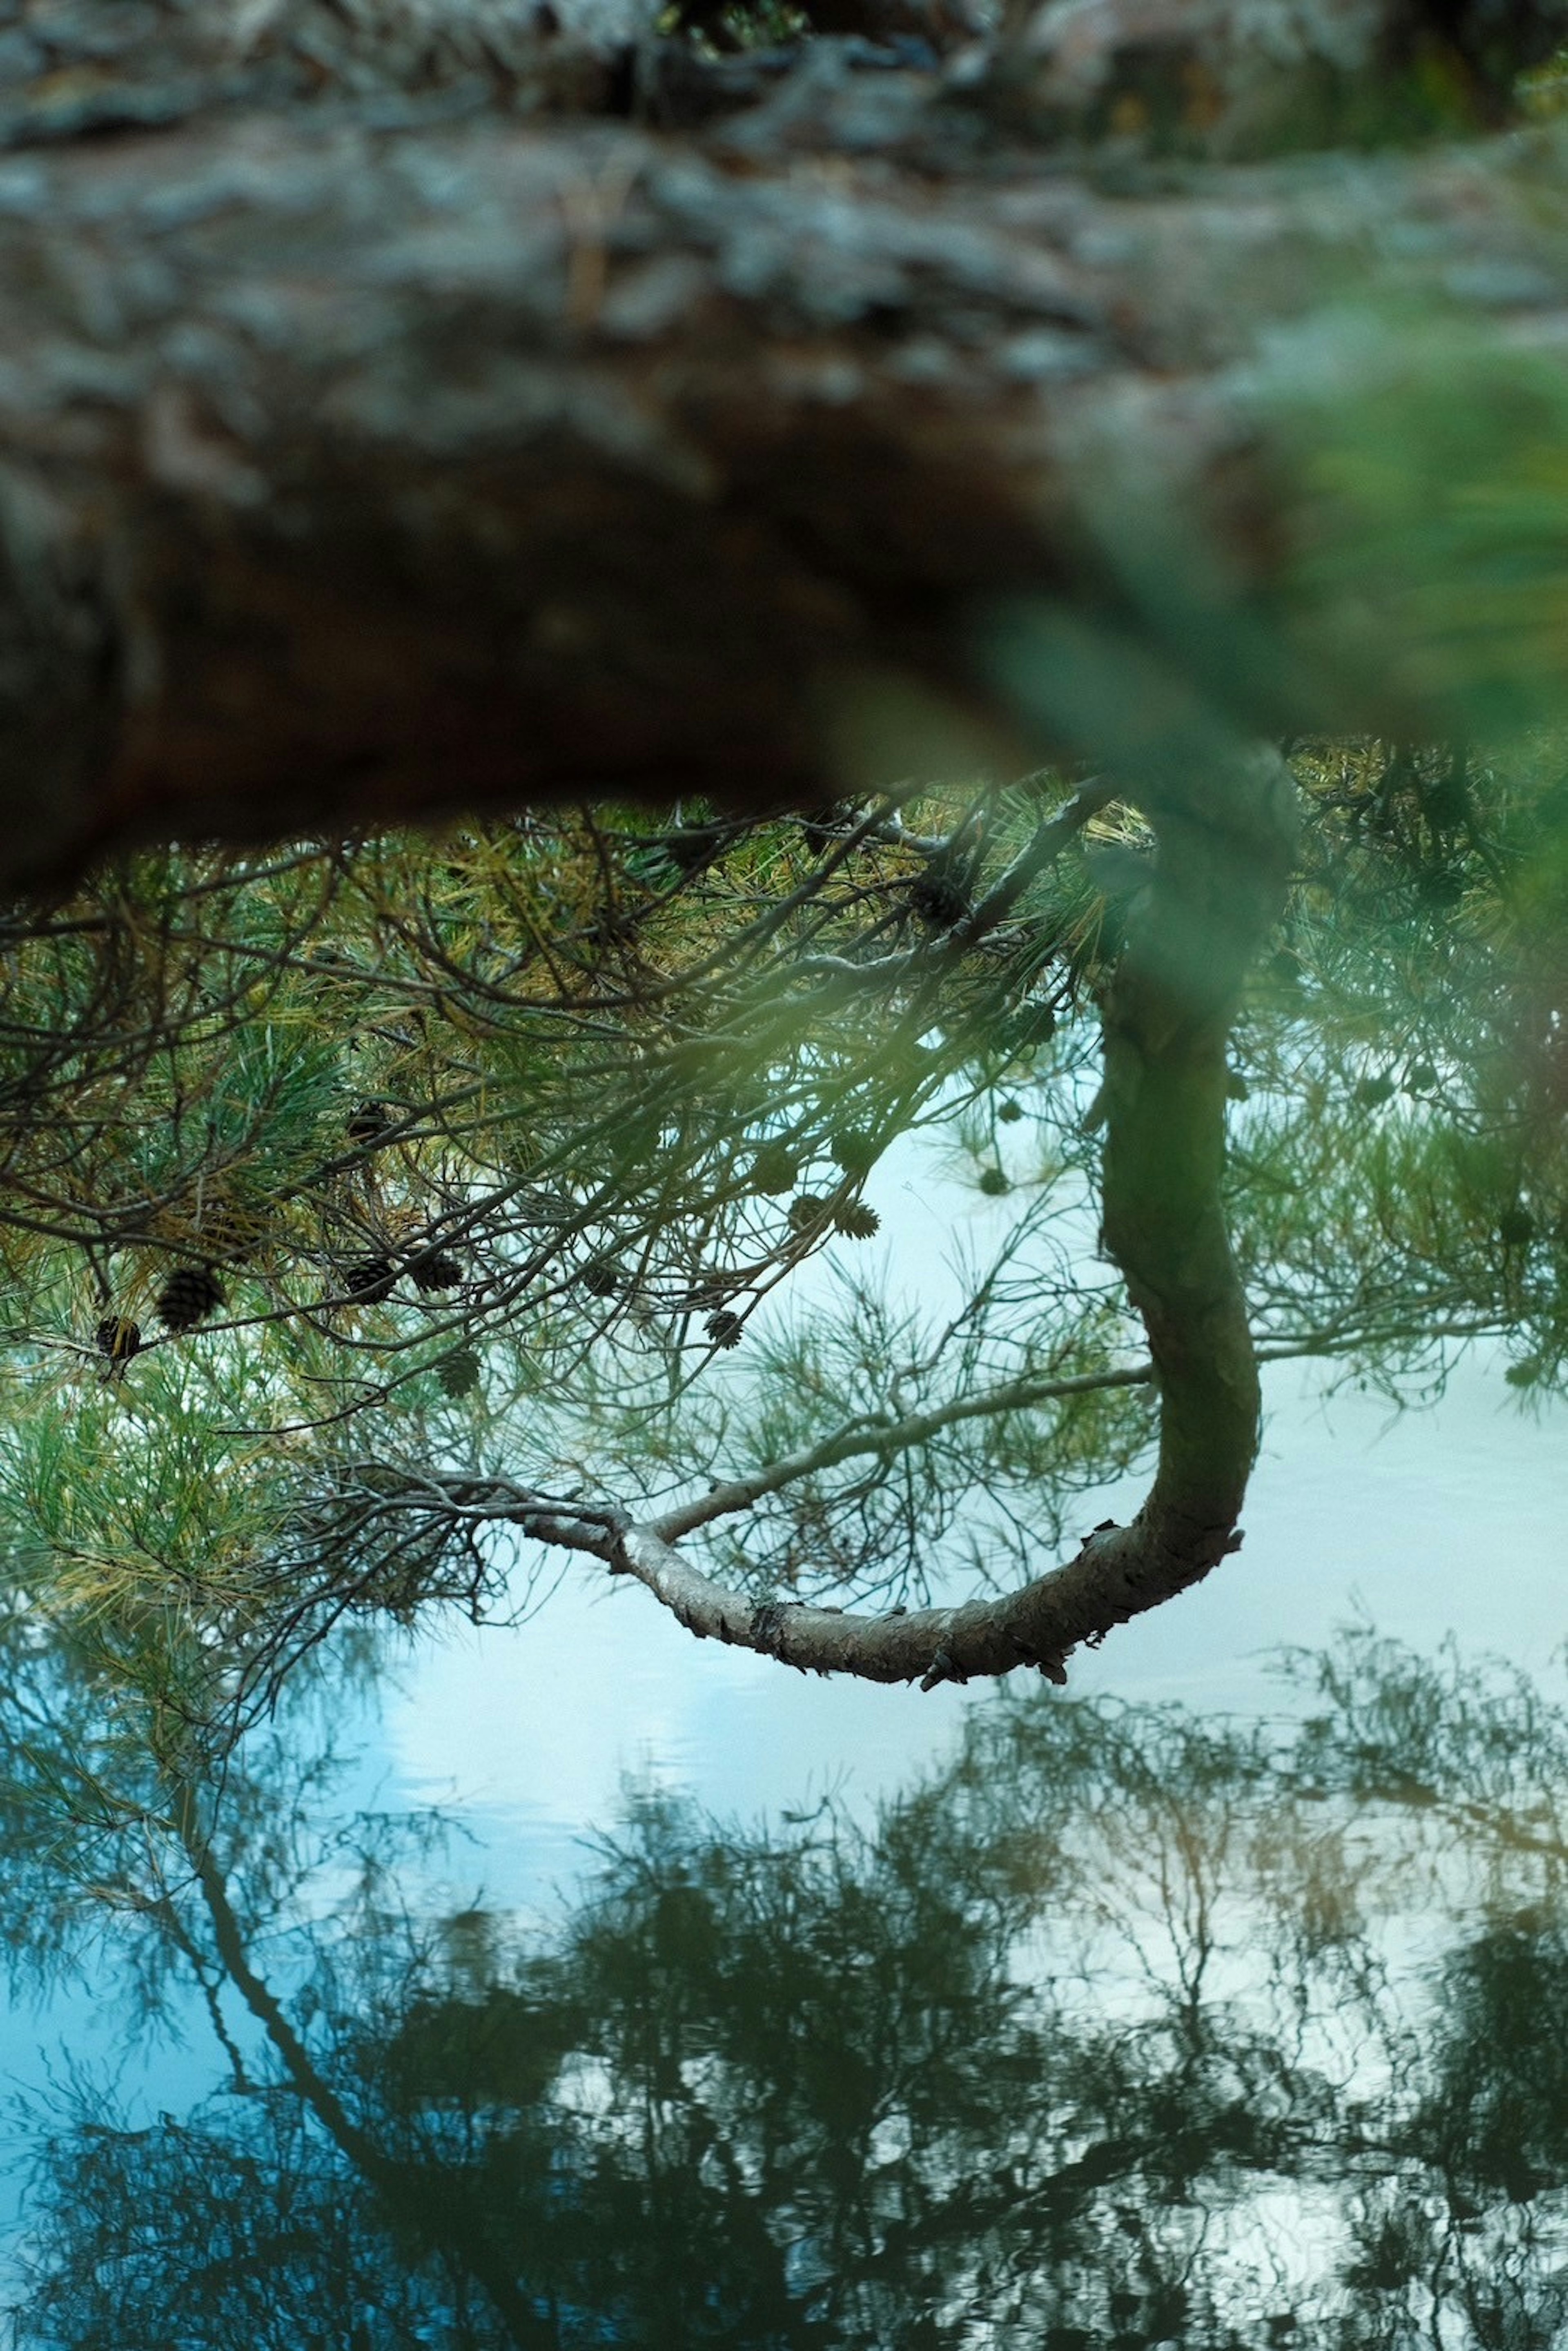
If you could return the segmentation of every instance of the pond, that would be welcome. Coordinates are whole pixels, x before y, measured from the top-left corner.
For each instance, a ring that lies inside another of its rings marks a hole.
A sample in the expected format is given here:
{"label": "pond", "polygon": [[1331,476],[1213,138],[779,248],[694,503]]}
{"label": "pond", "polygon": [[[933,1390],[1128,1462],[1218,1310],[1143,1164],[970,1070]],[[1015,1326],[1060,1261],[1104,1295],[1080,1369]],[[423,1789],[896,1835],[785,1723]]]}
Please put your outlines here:
{"label": "pond", "polygon": [[[1521,1407],[1492,1353],[1472,1351],[1427,1413],[1279,1364],[1244,1552],[1195,1593],[1075,1662],[1071,1688],[905,1691],[825,1681],[689,1639],[642,1591],[612,1590],[577,1563],[517,1629],[449,1630],[323,1671],[241,1750],[210,1842],[95,1900],[91,1824],[71,1842],[13,1794],[4,1833],[16,1983],[7,2037],[7,2339],[17,2346],[997,2346],[1556,2344],[1567,2339],[1568,1712],[1561,1709],[1563,1413]],[[1126,1497],[1086,1497],[1085,1526]],[[1281,1680],[1281,1645],[1309,1652]]]}

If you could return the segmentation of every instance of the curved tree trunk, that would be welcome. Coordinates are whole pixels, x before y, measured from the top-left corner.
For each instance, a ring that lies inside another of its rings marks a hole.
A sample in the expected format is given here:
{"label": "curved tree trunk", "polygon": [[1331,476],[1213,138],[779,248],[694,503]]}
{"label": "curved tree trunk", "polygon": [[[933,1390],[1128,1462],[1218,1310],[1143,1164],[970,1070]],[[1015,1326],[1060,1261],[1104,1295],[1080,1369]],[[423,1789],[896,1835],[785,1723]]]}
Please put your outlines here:
{"label": "curved tree trunk", "polygon": [[1154,874],[1105,1005],[1103,1232],[1146,1329],[1161,1405],[1158,1464],[1150,1494],[1132,1524],[1097,1529],[1073,1560],[1003,1598],[878,1616],[746,1597],[690,1566],[676,1545],[697,1528],[746,1510],[775,1479],[717,1485],[700,1500],[642,1524],[611,1510],[586,1513],[493,1479],[421,1479],[415,1499],[438,1517],[513,1522],[533,1539],[586,1553],[642,1582],[690,1630],[806,1669],[925,1687],[1030,1667],[1063,1682],[1070,1651],[1197,1583],[1241,1541],[1238,1524],[1259,1438],[1260,1389],[1244,1294],[1228,1240],[1221,1195],[1228,1092],[1227,1043],[1247,968],[1282,904],[1296,834],[1295,787],[1282,758],[1269,749],[1243,755],[1212,744],[1187,767],[1145,783],[1159,841]]}

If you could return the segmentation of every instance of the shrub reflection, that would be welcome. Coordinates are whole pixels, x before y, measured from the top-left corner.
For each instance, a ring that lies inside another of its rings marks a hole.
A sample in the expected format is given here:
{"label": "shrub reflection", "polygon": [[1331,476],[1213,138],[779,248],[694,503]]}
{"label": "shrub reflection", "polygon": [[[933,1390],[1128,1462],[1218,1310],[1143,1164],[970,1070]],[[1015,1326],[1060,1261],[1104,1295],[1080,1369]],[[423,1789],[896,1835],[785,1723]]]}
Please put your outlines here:
{"label": "shrub reflection", "polygon": [[[1563,2054],[1568,1713],[1525,1679],[1402,1650],[1360,1630],[1322,1657],[1289,1661],[1297,1702],[1280,1722],[1242,1724],[1046,1694],[999,1694],[976,1708],[950,1767],[862,1828],[828,1805],[768,1834],[738,1833],[662,1795],[640,1796],[551,1935],[478,1907],[430,1918],[395,1909],[391,1889],[413,1878],[404,1826],[323,1827],[304,1807],[315,1771],[273,1758],[126,1831],[119,1905],[146,1986],[194,1970],[225,2035],[230,2081],[193,2112],[136,2129],[79,2083],[41,2122],[20,2344],[214,2346],[596,2345],[1155,2346],[1555,2345],[1563,2328],[1568,2064]],[[16,1837],[11,1866],[37,1891],[38,1844]]]}

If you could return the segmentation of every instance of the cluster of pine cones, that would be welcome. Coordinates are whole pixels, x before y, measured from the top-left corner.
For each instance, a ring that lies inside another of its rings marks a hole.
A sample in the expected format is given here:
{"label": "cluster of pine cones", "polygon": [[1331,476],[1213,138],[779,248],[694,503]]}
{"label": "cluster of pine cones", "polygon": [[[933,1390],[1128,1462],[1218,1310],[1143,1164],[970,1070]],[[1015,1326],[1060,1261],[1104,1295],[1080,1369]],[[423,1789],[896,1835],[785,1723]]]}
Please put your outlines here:
{"label": "cluster of pine cones", "polygon": [[[235,1265],[254,1254],[265,1237],[268,1219],[263,1209],[225,1202],[210,1206],[199,1221],[198,1239],[204,1259],[177,1266],[164,1278],[152,1308],[166,1332],[192,1332],[223,1311],[228,1299],[219,1268]],[[465,1272],[457,1257],[437,1247],[425,1247],[399,1266],[388,1256],[368,1256],[351,1262],[332,1278],[331,1297],[359,1305],[375,1304],[389,1297],[404,1273],[423,1297],[457,1288]],[[142,1344],[141,1326],[123,1315],[110,1313],[95,1329],[96,1350],[107,1359],[103,1378],[118,1378]],[[350,1142],[373,1145],[393,1123],[385,1104],[370,1101],[357,1105],[345,1123]],[[478,1375],[468,1381],[459,1363],[457,1395],[468,1393]],[[460,1359],[451,1357],[442,1368],[444,1374]]]}
{"label": "cluster of pine cones", "polygon": [[[200,1238],[207,1260],[179,1265],[167,1274],[154,1300],[154,1311],[167,1333],[193,1332],[225,1309],[228,1299],[219,1268],[238,1263],[255,1251],[265,1220],[255,1209],[221,1206],[202,1219]],[[404,1276],[423,1298],[456,1289],[464,1280],[464,1265],[449,1250],[429,1245],[401,1260],[380,1253],[354,1259],[331,1275],[324,1303],[371,1306],[388,1300]],[[880,1218],[862,1202],[800,1193],[789,1203],[789,1229],[798,1239],[814,1238],[831,1229],[854,1238],[871,1238],[879,1229]],[[765,1194],[792,1191],[802,1170],[789,1144],[775,1139],[759,1146],[748,1172],[751,1188]],[[140,1324],[113,1312],[101,1319],[95,1331],[96,1350],[107,1359],[103,1379],[119,1378],[143,1343]],[[699,1311],[706,1311],[706,1332],[711,1345],[726,1350],[739,1343],[742,1318],[726,1308],[724,1289],[712,1282],[688,1302]],[[866,1175],[883,1147],[869,1132],[845,1130],[832,1136],[829,1154],[845,1175]],[[465,1345],[436,1365],[435,1375],[444,1395],[458,1400],[473,1392],[481,1377],[482,1363],[475,1350]],[[353,1110],[345,1124],[350,1142],[375,1150],[393,1123],[385,1103],[366,1101]],[[602,1300],[617,1296],[627,1282],[614,1260],[601,1257],[581,1268],[583,1288]]]}
{"label": "cluster of pine cones", "polygon": [[[192,1330],[223,1308],[226,1301],[224,1287],[210,1265],[178,1267],[166,1277],[154,1302],[154,1310],[167,1331],[177,1333]],[[136,1321],[112,1313],[99,1321],[95,1332],[96,1350],[107,1359],[103,1378],[120,1378],[131,1359],[141,1348],[143,1332]]]}

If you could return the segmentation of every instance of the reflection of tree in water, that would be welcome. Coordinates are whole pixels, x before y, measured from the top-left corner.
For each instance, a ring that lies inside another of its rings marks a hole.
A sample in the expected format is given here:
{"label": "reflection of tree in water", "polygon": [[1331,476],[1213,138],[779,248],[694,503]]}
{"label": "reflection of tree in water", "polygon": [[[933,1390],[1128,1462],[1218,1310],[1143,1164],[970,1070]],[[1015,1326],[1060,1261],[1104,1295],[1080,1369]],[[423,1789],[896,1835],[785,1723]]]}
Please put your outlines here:
{"label": "reflection of tree in water", "polygon": [[172,1806],[165,1881],[141,1899],[141,1922],[206,1971],[235,2041],[233,2085],[186,2117],[132,2131],[90,2096],[54,2122],[39,2169],[20,2341],[88,2346],[625,2345],[1151,2346],[1557,2345],[1566,2321],[1563,1881],[1568,1717],[1525,1684],[1409,1655],[1359,1634],[1314,1664],[1322,1705],[1285,1729],[1198,1722],[1177,1710],[1006,1696],[975,1709],[955,1763],[863,1833],[825,1809],[771,1838],[724,1830],[664,1798],[642,1798],[555,1936],[526,1938],[482,1909],[423,1924],[389,1915],[393,1847],[368,1841],[352,1897],[323,1915],[323,1871],[283,1864],[285,1799],[236,1786],[200,1834]]}

